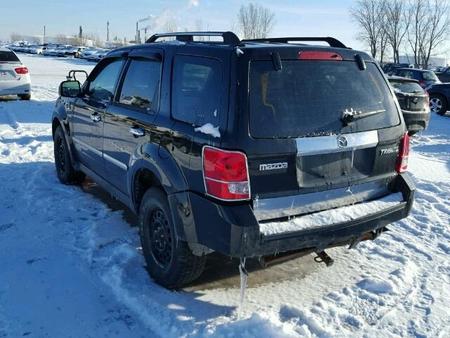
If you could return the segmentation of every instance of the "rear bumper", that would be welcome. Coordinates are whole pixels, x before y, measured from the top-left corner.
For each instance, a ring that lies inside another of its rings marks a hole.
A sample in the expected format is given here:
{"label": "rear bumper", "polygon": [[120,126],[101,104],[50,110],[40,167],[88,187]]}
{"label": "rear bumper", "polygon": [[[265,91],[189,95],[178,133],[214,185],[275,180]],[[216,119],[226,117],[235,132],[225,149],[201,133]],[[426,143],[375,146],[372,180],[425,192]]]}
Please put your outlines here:
{"label": "rear bumper", "polygon": [[179,237],[185,240],[193,247],[204,247],[234,257],[256,257],[296,250],[304,250],[321,251],[329,247],[350,244],[360,239],[366,235],[381,230],[387,225],[408,216],[413,204],[415,185],[408,174],[401,174],[394,180],[392,187],[392,192],[402,192],[403,201],[392,207],[373,214],[346,222],[328,225],[317,228],[266,236],[262,234],[257,220],[250,205],[222,205],[190,192],[179,193],[168,196]]}
{"label": "rear bumper", "polygon": [[423,113],[407,111],[403,111],[403,115],[408,131],[418,131],[425,130],[428,126],[430,118],[430,113]]}
{"label": "rear bumper", "polygon": [[31,86],[29,82],[23,81],[6,81],[3,83],[0,82],[0,96],[12,95],[25,94],[29,94],[31,91]]}

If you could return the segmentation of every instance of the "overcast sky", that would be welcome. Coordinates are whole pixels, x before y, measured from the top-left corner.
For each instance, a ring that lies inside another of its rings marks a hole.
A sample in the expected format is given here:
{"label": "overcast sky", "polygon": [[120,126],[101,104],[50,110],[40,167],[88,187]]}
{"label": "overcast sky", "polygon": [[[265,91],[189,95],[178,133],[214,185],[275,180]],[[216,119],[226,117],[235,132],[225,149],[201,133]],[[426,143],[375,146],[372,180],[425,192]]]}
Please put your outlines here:
{"label": "overcast sky", "polygon": [[[217,30],[236,30],[237,15],[240,5],[249,2],[240,0],[225,0],[221,1],[205,0],[127,0],[21,0],[19,1],[7,1],[1,5],[0,39],[9,40],[11,33],[34,35],[42,35],[43,28],[46,24],[47,36],[53,36],[59,34],[72,35],[78,33],[78,27],[82,25],[84,32],[95,34],[106,40],[106,21],[110,21],[110,36],[130,39],[134,38],[136,20],[152,15],[157,16],[160,29],[164,27],[164,20],[175,20],[179,29],[193,29],[198,28],[200,20],[204,29]],[[356,28],[349,15],[349,9],[354,1],[350,0],[325,0],[317,1],[295,0],[262,0],[257,2],[275,12],[276,22],[271,36],[335,36],[346,44],[355,48],[362,48],[361,44],[356,38]]]}

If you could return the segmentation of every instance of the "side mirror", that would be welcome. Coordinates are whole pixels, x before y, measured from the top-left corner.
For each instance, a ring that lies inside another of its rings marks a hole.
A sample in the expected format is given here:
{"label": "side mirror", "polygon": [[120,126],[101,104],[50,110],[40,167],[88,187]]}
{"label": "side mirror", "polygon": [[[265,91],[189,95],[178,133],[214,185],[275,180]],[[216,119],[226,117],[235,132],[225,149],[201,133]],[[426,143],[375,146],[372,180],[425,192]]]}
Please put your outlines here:
{"label": "side mirror", "polygon": [[78,97],[81,93],[81,85],[79,81],[73,80],[67,80],[69,81],[64,81],[60,84],[59,89],[59,95],[62,97]]}

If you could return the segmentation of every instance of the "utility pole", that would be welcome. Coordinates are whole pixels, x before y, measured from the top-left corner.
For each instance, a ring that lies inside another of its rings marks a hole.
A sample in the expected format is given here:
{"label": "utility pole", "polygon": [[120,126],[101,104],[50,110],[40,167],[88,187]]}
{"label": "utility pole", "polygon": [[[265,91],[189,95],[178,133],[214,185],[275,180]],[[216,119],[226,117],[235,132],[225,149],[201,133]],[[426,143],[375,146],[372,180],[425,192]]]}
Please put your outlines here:
{"label": "utility pole", "polygon": [[43,44],[45,44],[46,38],[46,27],[44,24],[43,29]]}
{"label": "utility pole", "polygon": [[107,42],[109,42],[110,38],[109,25],[109,21],[107,21]]}
{"label": "utility pole", "polygon": [[139,33],[139,21],[137,21],[136,24],[136,28],[135,43],[138,44],[140,43],[138,41],[140,40]]}

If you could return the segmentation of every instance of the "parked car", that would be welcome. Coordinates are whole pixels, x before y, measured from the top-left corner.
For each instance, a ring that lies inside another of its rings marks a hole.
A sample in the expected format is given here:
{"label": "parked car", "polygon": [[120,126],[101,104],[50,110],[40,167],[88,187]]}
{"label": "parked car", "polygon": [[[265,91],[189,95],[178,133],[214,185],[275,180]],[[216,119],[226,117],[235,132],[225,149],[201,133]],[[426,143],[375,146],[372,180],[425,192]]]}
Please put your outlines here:
{"label": "parked car", "polygon": [[[142,246],[149,272],[156,282],[169,288],[178,288],[194,280],[202,273],[207,255],[214,251],[242,260],[254,257],[266,262],[313,252],[328,265],[333,262],[324,249],[341,245],[353,247],[363,240],[373,239],[385,231],[388,224],[406,217],[411,210],[415,188],[407,170],[409,138],[392,90],[375,61],[366,53],[352,50],[333,38],[315,38],[331,46],[306,45],[312,38],[280,38],[241,41],[231,32],[183,33],[154,34],[144,45],[125,47],[111,52],[97,64],[83,85],[73,79],[62,82],[52,121],[56,173],[63,184],[79,183],[87,174],[138,214]],[[224,41],[195,41],[196,35],[209,36]]]}
{"label": "parked car", "polygon": [[431,112],[436,114],[443,115],[450,109],[450,83],[442,83],[440,84],[436,84],[431,86],[427,88],[430,98],[430,108]]}
{"label": "parked car", "polygon": [[417,80],[397,77],[389,77],[389,82],[393,88],[402,111],[405,122],[410,135],[414,135],[418,132],[426,129],[429,123],[430,116],[429,97],[428,93],[422,88]]}
{"label": "parked car", "polygon": [[80,58],[84,59],[88,59],[90,56],[98,51],[96,48],[94,48],[90,47],[92,48],[87,48],[80,53]]}
{"label": "parked car", "polygon": [[433,71],[410,68],[401,68],[394,70],[393,75],[417,80],[422,88],[425,88],[431,85],[441,83],[441,82]]}
{"label": "parked car", "polygon": [[395,71],[396,69],[403,68],[413,68],[412,65],[411,65],[407,63],[385,63],[382,68],[384,73],[388,75],[392,75]]}
{"label": "parked car", "polygon": [[450,67],[447,67],[438,72],[436,72],[436,74],[440,81],[444,83],[450,82]]}
{"label": "parked car", "polygon": [[91,52],[84,55],[84,59],[88,60],[89,61],[98,62],[104,57],[105,57],[109,50],[105,49],[96,48],[95,50]]}
{"label": "parked car", "polygon": [[31,96],[31,82],[28,68],[23,65],[17,56],[12,50],[2,47],[0,50],[0,96],[12,95],[16,95],[23,100],[30,100]]}

